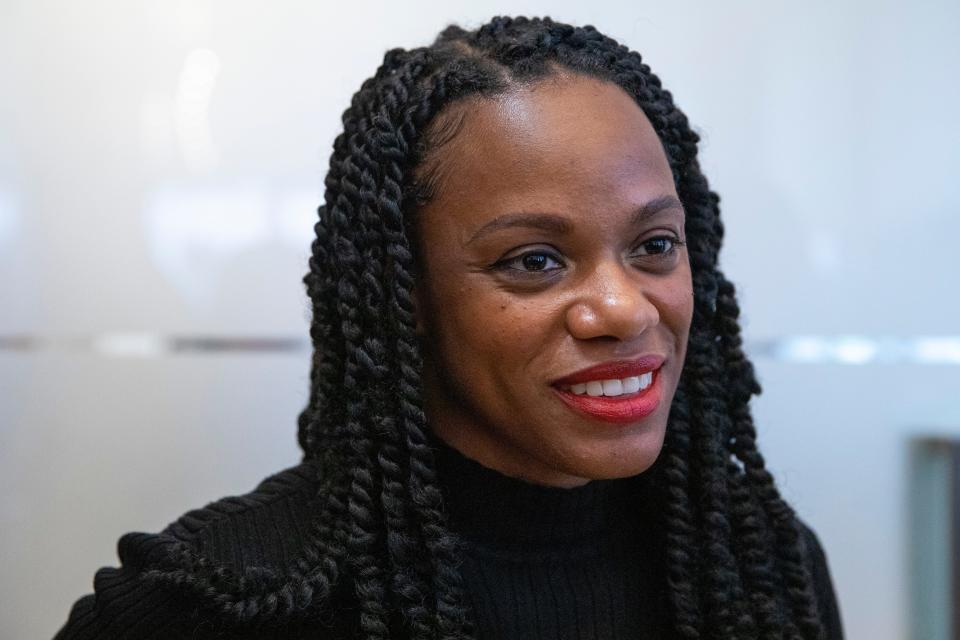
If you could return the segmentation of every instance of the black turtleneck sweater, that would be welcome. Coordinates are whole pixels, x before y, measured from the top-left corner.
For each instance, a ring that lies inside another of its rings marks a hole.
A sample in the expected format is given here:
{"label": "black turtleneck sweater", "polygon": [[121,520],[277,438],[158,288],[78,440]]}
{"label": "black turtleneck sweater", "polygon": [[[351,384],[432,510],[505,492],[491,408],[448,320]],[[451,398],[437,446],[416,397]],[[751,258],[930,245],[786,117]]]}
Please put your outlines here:
{"label": "black turtleneck sweater", "polygon": [[632,481],[594,481],[572,489],[545,487],[510,478],[470,460],[451,448],[440,444],[437,459],[449,510],[450,526],[462,539],[462,574],[479,638],[497,639],[552,640],[561,638],[601,640],[667,638],[666,582],[652,535],[640,525],[637,500],[631,500],[643,487]]}
{"label": "black turtleneck sweater", "polygon": [[[543,487],[504,476],[437,442],[437,460],[450,526],[460,539],[464,590],[477,638],[485,640],[572,640],[655,639],[671,637],[662,552],[652,531],[644,527],[643,509],[649,508],[643,477],[614,481],[594,481],[573,489]],[[238,629],[197,608],[197,603],[183,592],[150,581],[148,571],[183,545],[210,563],[236,571],[263,566],[281,573],[301,556],[307,543],[317,486],[317,470],[305,463],[269,478],[248,495],[224,499],[186,514],[159,534],[127,534],[118,542],[122,567],[101,569],[94,580],[95,593],[77,601],[56,640],[214,638],[347,640],[356,637],[356,605],[347,584],[341,584],[334,611],[314,611],[289,619],[261,615],[255,623]],[[842,638],[838,611],[824,553],[812,531],[800,523],[809,551],[808,559],[828,640]]]}

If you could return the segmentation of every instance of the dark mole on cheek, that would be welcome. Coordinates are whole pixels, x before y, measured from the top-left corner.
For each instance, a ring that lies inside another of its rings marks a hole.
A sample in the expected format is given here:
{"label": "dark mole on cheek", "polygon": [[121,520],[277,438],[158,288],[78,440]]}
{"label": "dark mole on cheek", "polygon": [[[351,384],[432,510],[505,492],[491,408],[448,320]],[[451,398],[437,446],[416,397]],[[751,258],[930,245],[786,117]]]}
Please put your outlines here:
{"label": "dark mole on cheek", "polygon": [[507,308],[507,305],[505,304],[501,304],[500,307],[501,312]]}

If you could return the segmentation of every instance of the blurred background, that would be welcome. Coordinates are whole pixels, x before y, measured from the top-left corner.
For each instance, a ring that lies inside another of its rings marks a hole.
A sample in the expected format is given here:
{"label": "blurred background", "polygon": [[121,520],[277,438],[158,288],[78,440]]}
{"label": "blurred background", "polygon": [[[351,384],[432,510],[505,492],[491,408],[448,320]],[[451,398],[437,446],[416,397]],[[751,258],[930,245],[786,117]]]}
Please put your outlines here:
{"label": "blurred background", "polygon": [[727,232],[722,265],[739,287],[749,348],[765,391],[754,406],[762,448],[785,495],[819,535],[826,550],[849,639],[957,638],[958,564],[960,396],[960,179],[960,4],[953,0],[777,3],[736,1],[606,2],[301,2],[100,0],[91,2],[0,0],[0,555],[0,638],[50,638],[100,566],[116,565],[115,540],[127,530],[157,531],[189,508],[251,489],[264,475],[298,463],[295,417],[307,399],[309,307],[301,284],[329,150],[350,97],[391,47],[425,45],[449,22],[475,27],[496,14],[550,15],[562,21],[593,25],[642,53],[701,134],[704,171],[720,194]]}

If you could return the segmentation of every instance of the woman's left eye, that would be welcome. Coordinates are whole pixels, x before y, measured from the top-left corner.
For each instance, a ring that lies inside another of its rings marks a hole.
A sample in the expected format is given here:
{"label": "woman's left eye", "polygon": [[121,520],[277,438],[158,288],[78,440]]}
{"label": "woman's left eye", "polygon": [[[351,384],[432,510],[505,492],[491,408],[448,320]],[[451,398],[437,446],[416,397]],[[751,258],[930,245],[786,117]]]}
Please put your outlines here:
{"label": "woman's left eye", "polygon": [[640,256],[661,255],[669,255],[676,251],[677,247],[683,243],[678,238],[670,236],[657,236],[649,239],[641,243],[638,248],[632,255]]}

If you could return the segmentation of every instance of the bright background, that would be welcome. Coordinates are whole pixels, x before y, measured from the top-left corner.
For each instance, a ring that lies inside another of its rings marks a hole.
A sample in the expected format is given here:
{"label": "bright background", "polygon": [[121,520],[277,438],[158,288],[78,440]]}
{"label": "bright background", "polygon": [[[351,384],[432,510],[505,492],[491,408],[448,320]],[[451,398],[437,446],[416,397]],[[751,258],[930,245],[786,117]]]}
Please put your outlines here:
{"label": "bright background", "polygon": [[[642,53],[702,134],[705,172],[720,195],[728,233],[722,261],[741,290],[745,328],[765,392],[755,405],[761,445],[784,493],[826,546],[848,637],[899,640],[909,636],[908,438],[960,433],[959,238],[960,234],[960,5],[955,0],[785,3],[755,2],[404,2],[100,1],[0,0],[0,554],[0,638],[50,638],[100,566],[116,565],[115,540],[129,530],[157,531],[190,507],[250,489],[265,475],[298,462],[294,425],[308,388],[307,305],[301,282],[329,150],[350,97],[390,47],[425,45],[448,22],[474,27],[496,13],[551,15],[558,20],[595,26]],[[267,340],[258,350],[230,338]]]}

